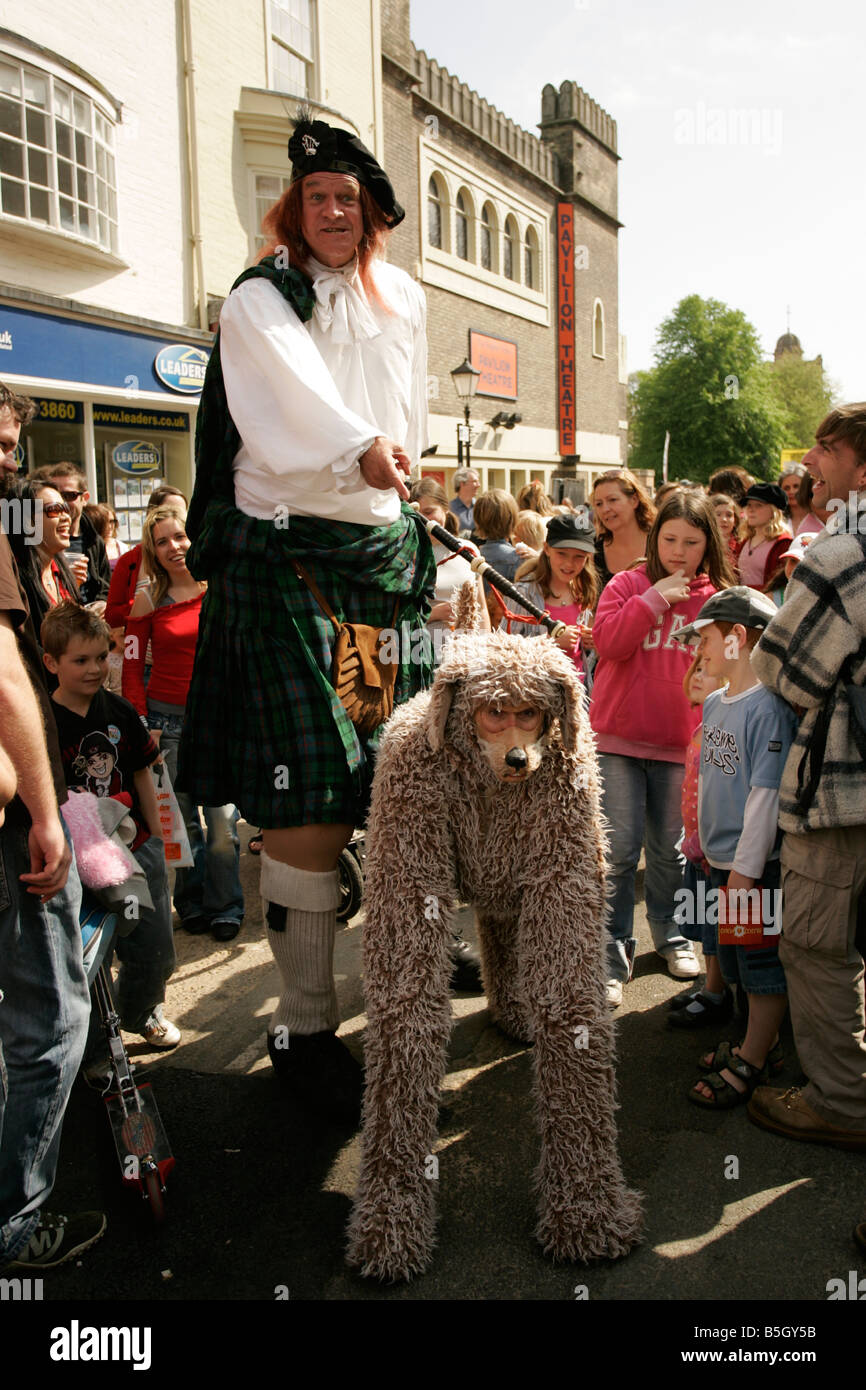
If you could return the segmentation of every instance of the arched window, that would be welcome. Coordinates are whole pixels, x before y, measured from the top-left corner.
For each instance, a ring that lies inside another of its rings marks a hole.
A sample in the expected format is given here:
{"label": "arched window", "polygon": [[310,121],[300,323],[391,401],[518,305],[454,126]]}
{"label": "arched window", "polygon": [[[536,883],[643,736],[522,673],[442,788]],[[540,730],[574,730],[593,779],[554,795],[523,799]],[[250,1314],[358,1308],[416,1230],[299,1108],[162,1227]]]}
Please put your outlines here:
{"label": "arched window", "polygon": [[441,191],[435,177],[431,175],[428,185],[428,201],[427,205],[428,217],[428,243],[433,247],[441,249],[443,245],[442,231],[443,227]]}
{"label": "arched window", "polygon": [[495,269],[494,258],[494,246],[495,214],[490,204],[485,204],[481,211],[480,224],[480,262],[482,267],[489,271]]}
{"label": "arched window", "polygon": [[455,202],[455,251],[458,258],[469,261],[470,257],[469,252],[469,211],[468,200],[462,189],[457,195]]}
{"label": "arched window", "polygon": [[517,280],[519,239],[517,226],[513,217],[509,216],[506,221],[503,248],[503,273],[506,278],[512,281]]}
{"label": "arched window", "polygon": [[605,330],[603,305],[600,299],[596,299],[594,303],[593,316],[593,322],[592,351],[594,357],[605,358]]}
{"label": "arched window", "polygon": [[530,225],[527,229],[524,247],[524,282],[529,289],[540,290],[540,263],[537,232]]}

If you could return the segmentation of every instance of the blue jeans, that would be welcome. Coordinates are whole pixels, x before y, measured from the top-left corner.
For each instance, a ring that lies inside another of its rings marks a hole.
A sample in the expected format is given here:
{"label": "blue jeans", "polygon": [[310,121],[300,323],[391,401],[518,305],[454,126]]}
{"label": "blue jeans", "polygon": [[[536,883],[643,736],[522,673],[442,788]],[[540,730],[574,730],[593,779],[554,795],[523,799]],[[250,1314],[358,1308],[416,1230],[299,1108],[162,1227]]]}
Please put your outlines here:
{"label": "blue jeans", "polygon": [[676,847],[682,833],[681,798],[684,764],[601,753],[598,760],[602,781],[602,810],[609,823],[608,918],[608,958],[609,978],[625,981],[629,978],[629,956],[634,948],[633,922],[635,899],[635,875],[643,843],[646,847],[645,896],[648,918],[655,950],[664,955],[689,945],[675,920],[676,894],[682,883],[684,859]]}
{"label": "blue jeans", "polygon": [[37,1227],[40,1209],[48,1197],[55,1179],[63,1117],[85,1044],[91,1005],[83,966],[79,919],[81,888],[74,859],[64,889],[43,905],[20,884],[19,875],[31,871],[27,839],[29,822],[16,807],[0,830],[0,1264],[17,1257]]}
{"label": "blue jeans", "polygon": [[[239,871],[239,838],[236,828],[240,816],[236,806],[202,807],[206,825],[206,841],[203,833],[198,808],[187,794],[175,792],[186,827],[194,862],[192,869],[177,870],[174,888],[174,905],[182,921],[188,918],[202,916],[212,920],[241,922],[244,914],[244,900]],[[183,717],[150,712],[148,718],[149,727],[161,729],[160,748],[173,785],[176,781],[178,750]]]}

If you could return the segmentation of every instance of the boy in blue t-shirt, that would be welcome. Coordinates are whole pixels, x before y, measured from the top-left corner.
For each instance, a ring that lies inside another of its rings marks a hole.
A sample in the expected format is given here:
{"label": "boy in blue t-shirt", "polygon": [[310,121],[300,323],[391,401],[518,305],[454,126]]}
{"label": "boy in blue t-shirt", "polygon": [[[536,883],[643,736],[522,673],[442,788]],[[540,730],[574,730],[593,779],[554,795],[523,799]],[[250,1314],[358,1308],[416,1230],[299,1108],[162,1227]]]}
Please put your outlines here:
{"label": "boy in blue t-shirt", "polygon": [[[162,1015],[165,988],[176,962],[163,840],[161,835],[155,790],[149,768],[160,754],[132,704],[104,688],[111,638],[110,628],[98,615],[73,603],[63,603],[48,611],[40,632],[46,666],[59,680],[52,702],[66,780],[71,794],[77,787],[101,797],[115,797],[128,805],[137,833],[130,849],[146,878],[154,908],[141,906],[136,926],[128,936],[118,937],[115,948],[120,964],[117,983],[117,1004],[123,1030],[140,1034],[154,1049],[168,1049],[180,1043],[180,1029]],[[89,1060],[92,1051],[90,1043],[85,1057],[88,1072],[99,1073],[99,1062]]]}
{"label": "boy in blue t-shirt", "polygon": [[[796,730],[796,719],[790,707],[766,689],[752,672],[749,654],[777,610],[771,598],[743,585],[713,594],[691,625],[677,634],[679,640],[700,635],[699,651],[707,674],[727,679],[727,688],[711,693],[704,702],[698,801],[699,831],[713,889],[741,890],[738,901],[745,906],[745,890],[760,889],[765,927],[769,909],[775,928],[780,930],[779,791],[784,764]],[[767,1081],[768,1065],[779,1064],[778,1030],[787,1008],[786,982],[775,942],[753,949],[738,945],[719,945],[719,962],[726,982],[742,985],[749,999],[747,1034],[739,1047],[723,1043],[698,1064],[707,1075],[687,1093],[694,1103],[712,1108],[729,1108],[746,1101],[755,1087]],[[718,891],[706,903],[719,912]]]}

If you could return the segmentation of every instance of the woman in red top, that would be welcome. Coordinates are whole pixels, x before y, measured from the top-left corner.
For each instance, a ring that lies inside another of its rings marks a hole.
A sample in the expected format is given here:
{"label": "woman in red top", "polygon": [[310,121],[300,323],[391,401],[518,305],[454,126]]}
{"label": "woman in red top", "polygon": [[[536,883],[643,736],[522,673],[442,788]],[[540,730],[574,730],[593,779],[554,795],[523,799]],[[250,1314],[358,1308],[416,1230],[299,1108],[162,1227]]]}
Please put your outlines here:
{"label": "woman in red top", "polygon": [[[176,507],[158,506],[147,512],[141,541],[142,573],[127,624],[124,646],[123,695],[133,703],[159,745],[172,782],[176,777],[177,755],[196,648],[202,600],[206,586],[193,578],[185,565],[190,543]],[[228,941],[237,936],[245,909],[239,877],[239,841],[236,829],[238,814],[235,806],[203,807],[208,832],[205,845],[197,806],[186,796],[177,792],[194,860],[193,869],[177,871],[173,901],[184,928],[195,934],[210,930],[218,941]],[[148,641],[151,647],[152,669],[146,692],[143,677]]]}

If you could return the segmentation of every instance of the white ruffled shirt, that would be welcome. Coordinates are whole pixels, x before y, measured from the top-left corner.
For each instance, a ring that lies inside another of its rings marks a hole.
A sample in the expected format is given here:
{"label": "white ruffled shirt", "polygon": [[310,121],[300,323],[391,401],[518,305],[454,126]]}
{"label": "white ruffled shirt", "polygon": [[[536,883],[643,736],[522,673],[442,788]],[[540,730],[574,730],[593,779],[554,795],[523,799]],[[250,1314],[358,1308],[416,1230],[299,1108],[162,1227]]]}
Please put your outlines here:
{"label": "white ruffled shirt", "polygon": [[274,285],[264,278],[249,279],[228,296],[220,316],[221,361],[229,410],[244,443],[233,461],[236,505],[246,514],[264,520],[286,512],[376,526],[392,523],[399,515],[400,501],[395,489],[372,489],[362,479],[358,459],[379,435],[401,444],[415,465],[427,444],[426,347],[426,300],[418,285],[401,270],[382,261],[373,262],[373,279],[390,312],[367,299],[355,262],[336,271],[311,260],[309,266],[316,300],[312,319],[305,325]]}

